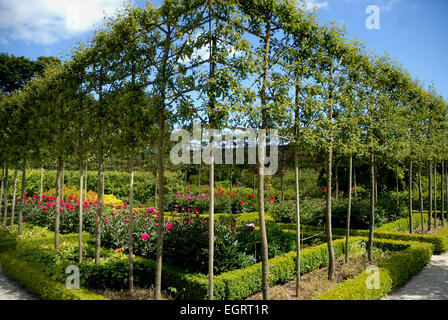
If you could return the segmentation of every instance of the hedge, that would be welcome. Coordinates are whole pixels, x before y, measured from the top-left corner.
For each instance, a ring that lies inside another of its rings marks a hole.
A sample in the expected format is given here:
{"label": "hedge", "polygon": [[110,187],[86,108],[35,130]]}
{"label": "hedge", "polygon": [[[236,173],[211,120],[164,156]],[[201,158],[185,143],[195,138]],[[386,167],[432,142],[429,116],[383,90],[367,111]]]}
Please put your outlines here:
{"label": "hedge", "polygon": [[432,254],[432,244],[414,243],[405,250],[385,261],[378,264],[380,279],[380,284],[378,289],[374,288],[369,289],[366,285],[368,279],[371,275],[366,270],[356,277],[348,280],[339,285],[335,288],[314,299],[315,300],[376,300],[381,298],[391,292],[396,287],[405,283],[409,278],[415,274],[425,265],[430,261]]}
{"label": "hedge", "polygon": [[0,263],[4,271],[17,280],[31,291],[39,295],[42,299],[51,300],[108,300],[104,297],[93,293],[84,289],[74,290],[67,289],[65,285],[51,279],[39,270],[42,268],[40,264],[26,262],[16,259],[13,253],[5,253],[7,252],[0,254]]}

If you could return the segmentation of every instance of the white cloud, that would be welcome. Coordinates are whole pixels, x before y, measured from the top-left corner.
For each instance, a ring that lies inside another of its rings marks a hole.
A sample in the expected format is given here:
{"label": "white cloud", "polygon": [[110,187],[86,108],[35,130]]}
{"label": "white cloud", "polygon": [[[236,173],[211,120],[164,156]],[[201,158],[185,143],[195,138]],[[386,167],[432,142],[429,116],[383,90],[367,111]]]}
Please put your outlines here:
{"label": "white cloud", "polygon": [[303,0],[303,4],[305,8],[305,10],[309,10],[310,11],[316,9],[328,8],[329,6],[328,2],[326,1],[320,2],[317,0]]}
{"label": "white cloud", "polygon": [[56,42],[62,39],[67,39],[93,29],[93,27],[101,22],[105,14],[110,14],[123,5],[123,0],[22,0],[18,1],[14,0],[0,0],[0,31],[6,39],[17,40],[22,40],[38,44],[48,45]]}

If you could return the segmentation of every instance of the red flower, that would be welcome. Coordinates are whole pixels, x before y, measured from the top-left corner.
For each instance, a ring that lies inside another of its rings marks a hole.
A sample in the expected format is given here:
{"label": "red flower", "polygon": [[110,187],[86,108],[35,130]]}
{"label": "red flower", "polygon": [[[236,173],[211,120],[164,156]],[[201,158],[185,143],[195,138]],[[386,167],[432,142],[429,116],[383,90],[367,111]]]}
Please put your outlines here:
{"label": "red flower", "polygon": [[327,191],[327,189],[324,189],[325,194]]}
{"label": "red flower", "polygon": [[270,200],[271,205],[273,202],[274,204],[274,200]]}
{"label": "red flower", "polygon": [[240,201],[240,204],[244,204],[244,201]]}
{"label": "red flower", "polygon": [[168,223],[166,226],[167,229],[170,230],[171,230],[173,226],[171,225],[173,224]]}

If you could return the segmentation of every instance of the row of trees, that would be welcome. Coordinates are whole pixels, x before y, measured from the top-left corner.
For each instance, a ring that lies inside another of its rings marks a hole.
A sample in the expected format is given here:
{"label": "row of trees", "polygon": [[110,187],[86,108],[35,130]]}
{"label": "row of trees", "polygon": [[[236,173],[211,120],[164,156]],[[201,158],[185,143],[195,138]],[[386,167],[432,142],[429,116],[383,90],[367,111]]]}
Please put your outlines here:
{"label": "row of trees", "polygon": [[[100,263],[100,223],[103,207],[104,183],[104,157],[108,154],[127,159],[130,176],[129,211],[133,211],[133,181],[136,151],[151,149],[157,154],[159,227],[158,232],[155,283],[155,299],[160,299],[163,249],[164,211],[164,161],[167,157],[170,131],[181,126],[192,128],[195,120],[210,129],[250,128],[260,130],[279,129],[283,140],[294,146],[297,231],[297,291],[300,283],[300,224],[299,153],[320,151],[326,153],[327,209],[326,225],[329,255],[328,278],[333,278],[335,265],[331,223],[332,201],[332,175],[334,153],[347,160],[349,171],[348,195],[351,202],[353,157],[370,163],[371,181],[371,209],[368,257],[373,259],[374,211],[375,164],[379,161],[395,164],[407,162],[411,171],[417,169],[419,174],[425,164],[444,163],[447,107],[445,100],[432,88],[428,90],[388,57],[380,57],[369,52],[359,43],[347,40],[345,30],[334,24],[318,25],[315,16],[294,0],[223,1],[219,0],[197,1],[166,0],[159,8],[148,5],[144,9],[128,5],[108,19],[89,41],[72,49],[64,64],[54,64],[15,91],[3,95],[0,103],[1,147],[1,161],[5,167],[21,165],[24,174],[27,164],[38,165],[50,157],[57,161],[56,204],[60,206],[62,169],[65,159],[78,158],[81,191],[86,158],[94,155],[98,164],[98,201],[95,263]],[[263,299],[269,299],[268,256],[264,203],[264,158],[258,157],[258,205],[262,252]],[[214,204],[211,196],[209,227],[209,298],[213,300]],[[133,290],[132,218],[129,224],[129,290]],[[214,193],[214,149],[210,148],[209,176],[210,192]],[[56,207],[55,249],[59,251],[59,207]],[[259,155],[265,155],[265,142],[258,141]],[[79,207],[79,229],[82,234],[82,206]],[[7,204],[5,192],[3,224],[6,224]],[[82,240],[80,235],[78,260],[82,260]],[[350,208],[347,217],[347,242],[349,238]],[[412,202],[410,202],[410,222],[412,231]],[[25,181],[23,177],[21,199],[24,195]],[[211,134],[208,140],[212,146],[215,140]],[[21,209],[18,221],[21,234]]]}

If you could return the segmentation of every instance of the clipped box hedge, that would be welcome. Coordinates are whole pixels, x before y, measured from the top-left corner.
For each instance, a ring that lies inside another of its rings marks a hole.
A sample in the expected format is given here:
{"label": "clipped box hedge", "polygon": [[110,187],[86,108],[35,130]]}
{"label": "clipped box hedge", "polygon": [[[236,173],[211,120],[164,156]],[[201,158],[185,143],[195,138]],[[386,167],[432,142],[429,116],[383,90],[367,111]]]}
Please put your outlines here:
{"label": "clipped box hedge", "polygon": [[40,271],[41,267],[39,264],[26,262],[17,259],[13,253],[5,253],[0,254],[0,263],[3,270],[31,291],[39,295],[42,299],[49,300],[108,300],[104,297],[93,293],[84,289],[74,290],[76,289],[67,289],[65,285],[50,278],[45,274]]}
{"label": "clipped box hedge", "polygon": [[408,279],[419,271],[425,265],[430,261],[432,254],[432,245],[425,243],[412,243],[408,248],[387,260],[378,264],[380,279],[379,288],[368,288],[366,284],[371,274],[364,271],[359,275],[352,279],[347,280],[333,289],[314,299],[315,300],[377,300],[385,296],[398,286],[404,284]]}

